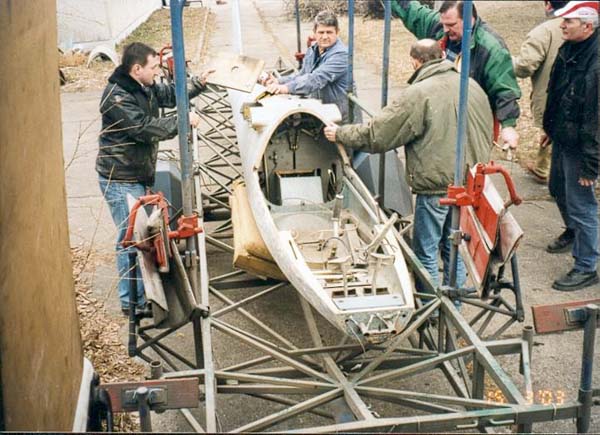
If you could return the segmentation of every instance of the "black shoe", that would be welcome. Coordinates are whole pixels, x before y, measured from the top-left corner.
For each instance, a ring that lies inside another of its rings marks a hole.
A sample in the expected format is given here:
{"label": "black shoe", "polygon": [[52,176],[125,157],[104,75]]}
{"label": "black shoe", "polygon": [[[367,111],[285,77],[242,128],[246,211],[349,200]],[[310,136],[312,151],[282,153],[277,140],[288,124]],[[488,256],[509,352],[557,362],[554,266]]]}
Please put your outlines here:
{"label": "black shoe", "polygon": [[583,272],[573,269],[562,277],[553,282],[552,288],[561,291],[572,291],[581,289],[599,283],[599,278],[597,272]]}
{"label": "black shoe", "polygon": [[554,254],[555,253],[562,253],[570,251],[574,242],[574,231],[570,229],[567,229],[556,239],[551,242],[546,248],[546,252]]}
{"label": "black shoe", "polygon": [[130,312],[129,308],[121,308],[121,313],[122,311],[123,316],[128,317]]}

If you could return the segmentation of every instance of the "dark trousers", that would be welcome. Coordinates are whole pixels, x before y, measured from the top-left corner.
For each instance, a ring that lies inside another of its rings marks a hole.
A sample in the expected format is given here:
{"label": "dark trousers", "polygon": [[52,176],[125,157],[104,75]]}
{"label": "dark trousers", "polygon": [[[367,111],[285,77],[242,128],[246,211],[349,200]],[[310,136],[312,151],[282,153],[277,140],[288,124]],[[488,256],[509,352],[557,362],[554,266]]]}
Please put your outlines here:
{"label": "dark trousers", "polygon": [[598,258],[598,205],[595,193],[594,186],[589,187],[581,186],[578,181],[580,176],[581,156],[565,153],[557,143],[552,149],[552,158],[549,182],[549,189],[551,196],[555,199],[566,227],[574,231],[575,236],[572,254],[575,260],[574,268],[582,272],[592,272],[596,270]]}

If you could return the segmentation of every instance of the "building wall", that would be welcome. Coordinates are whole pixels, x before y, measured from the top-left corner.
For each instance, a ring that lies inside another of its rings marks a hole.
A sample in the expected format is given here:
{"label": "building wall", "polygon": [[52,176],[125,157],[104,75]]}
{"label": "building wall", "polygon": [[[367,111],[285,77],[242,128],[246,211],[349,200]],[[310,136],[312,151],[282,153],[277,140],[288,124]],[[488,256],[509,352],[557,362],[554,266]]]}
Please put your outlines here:
{"label": "building wall", "polygon": [[162,6],[162,0],[57,0],[58,38],[58,46],[64,50],[74,48],[91,49],[100,43],[104,43],[112,46],[123,39],[149,17],[151,13]]}
{"label": "building wall", "polygon": [[0,64],[0,196],[0,385],[2,418],[5,431],[71,431],[81,381],[83,358],[72,276],[61,133],[61,118],[56,39],[56,3],[52,1],[26,0],[0,0],[0,42],[3,60]]}

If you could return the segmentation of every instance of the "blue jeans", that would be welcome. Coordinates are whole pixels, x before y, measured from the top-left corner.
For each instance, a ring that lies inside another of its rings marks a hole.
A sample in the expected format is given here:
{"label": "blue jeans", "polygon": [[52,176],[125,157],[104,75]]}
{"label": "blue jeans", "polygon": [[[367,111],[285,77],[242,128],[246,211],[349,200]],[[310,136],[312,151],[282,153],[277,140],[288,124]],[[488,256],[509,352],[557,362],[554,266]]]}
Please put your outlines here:
{"label": "blue jeans", "polygon": [[585,187],[578,183],[581,164],[581,156],[576,156],[563,152],[558,144],[555,144],[552,151],[552,158],[549,182],[549,189],[551,196],[555,199],[564,222],[567,228],[573,230],[575,235],[572,253],[575,260],[574,269],[583,272],[596,272],[598,257],[598,205],[593,186]]}
{"label": "blue jeans", "polygon": [[[450,262],[451,242],[449,238],[451,234],[451,207],[439,205],[439,200],[446,195],[427,195],[417,194],[415,207],[413,235],[413,251],[431,276],[433,285],[439,288],[438,253],[441,253],[444,275],[442,285],[449,285]],[[457,287],[462,287],[467,279],[464,264],[459,254],[457,268]],[[417,284],[418,291],[425,291],[422,285]]]}
{"label": "blue jeans", "polygon": [[[125,236],[128,224],[129,214],[129,207],[127,201],[127,194],[131,195],[135,198],[145,195],[145,186],[135,183],[123,183],[111,181],[99,175],[99,185],[101,190],[110,210],[112,218],[117,228],[116,251],[116,260],[119,279],[118,290],[121,306],[123,308],[129,308],[129,253],[136,252],[136,248],[123,248],[121,242]],[[144,287],[141,277],[141,273],[136,260],[137,290],[137,300],[138,306],[143,306],[145,302]]]}

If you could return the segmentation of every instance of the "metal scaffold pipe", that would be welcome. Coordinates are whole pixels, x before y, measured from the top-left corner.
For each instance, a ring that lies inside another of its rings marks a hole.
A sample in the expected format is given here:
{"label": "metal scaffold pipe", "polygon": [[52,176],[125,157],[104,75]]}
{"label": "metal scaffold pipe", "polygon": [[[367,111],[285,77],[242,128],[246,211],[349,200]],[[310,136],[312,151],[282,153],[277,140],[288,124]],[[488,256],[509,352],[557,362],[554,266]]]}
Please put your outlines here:
{"label": "metal scaffold pipe", "polygon": [[[355,4],[354,0],[348,0],[348,69],[347,92],[350,96],[353,92],[354,80],[353,70],[354,52],[354,16]],[[349,118],[350,122],[354,122],[354,104],[351,98],[349,104]]]}
{"label": "metal scaffold pipe", "polygon": [[[297,43],[297,52],[299,55],[302,51],[301,40],[301,22],[300,17],[299,0],[295,0],[295,17],[296,21]],[[302,68],[303,60],[300,56],[298,59],[298,68],[300,69]]]}
{"label": "metal scaffold pipe", "polygon": [[[382,108],[386,106],[388,102],[389,70],[390,50],[392,6],[390,0],[386,0],[384,3],[385,12],[384,13],[384,32],[383,55],[382,77],[381,104]],[[380,206],[384,205],[385,192],[386,152],[381,152],[379,160],[378,195],[378,198]]]}
{"label": "metal scaffold pipe", "polygon": [[384,0],[384,6],[385,10],[384,15],[384,33],[383,54],[382,77],[381,103],[381,107],[386,107],[388,100],[389,72],[390,50],[391,28],[391,4],[390,0]]}
{"label": "metal scaffold pipe", "polygon": [[[174,74],[177,108],[181,174],[182,186],[181,184],[184,216],[190,216],[197,212],[202,218],[200,186],[195,184],[197,180],[193,173],[193,164],[197,151],[197,131],[192,132],[189,121],[189,101],[187,91],[187,85],[183,29],[183,10],[186,0],[170,0],[171,16],[173,56],[175,65]],[[204,368],[206,372],[204,390],[205,394],[206,426],[206,431],[210,433],[216,432],[216,422],[215,385],[210,324],[210,319],[201,313],[197,304],[190,320],[194,331],[194,347],[197,368]],[[206,250],[203,232],[200,237],[196,236],[186,238],[186,270],[194,295],[203,307],[207,307],[208,299],[208,275],[206,261]]]}
{"label": "metal scaffold pipe", "polygon": [[585,307],[586,313],[586,319],[584,325],[584,338],[582,355],[580,387],[579,386],[578,400],[581,404],[581,413],[577,420],[577,431],[580,433],[588,433],[590,428],[591,414],[591,410],[593,403],[594,390],[593,387],[593,370],[595,349],[596,331],[598,320],[599,307],[594,304],[590,304]]}
{"label": "metal scaffold pipe", "polygon": [[[469,77],[470,67],[470,45],[472,30],[472,0],[466,0],[464,3],[463,18],[464,23],[462,40],[461,45],[461,54],[462,58],[461,63],[460,94],[458,120],[454,182],[454,186],[462,186],[464,177],[465,167],[465,148],[466,132],[468,116],[467,114]],[[459,240],[453,239],[452,247],[450,255],[450,270],[449,283],[451,287],[456,287],[457,281],[458,249],[458,244]],[[452,208],[451,231],[453,236],[458,236],[460,215],[460,208],[454,205]]]}
{"label": "metal scaffold pipe", "polygon": [[235,52],[241,55],[243,52],[242,35],[241,28],[240,9],[239,0],[232,0],[231,4],[232,20],[232,40],[234,51]]}
{"label": "metal scaffold pipe", "polygon": [[[188,138],[190,132],[189,123],[189,104],[186,86],[186,71],[183,32],[183,17],[182,17],[185,0],[171,0],[170,5],[171,10],[172,40],[174,63],[174,76],[177,106],[178,128],[178,136],[181,164],[183,211],[184,215],[191,215],[193,210],[192,183],[192,150]],[[192,237],[187,240],[193,240]]]}

